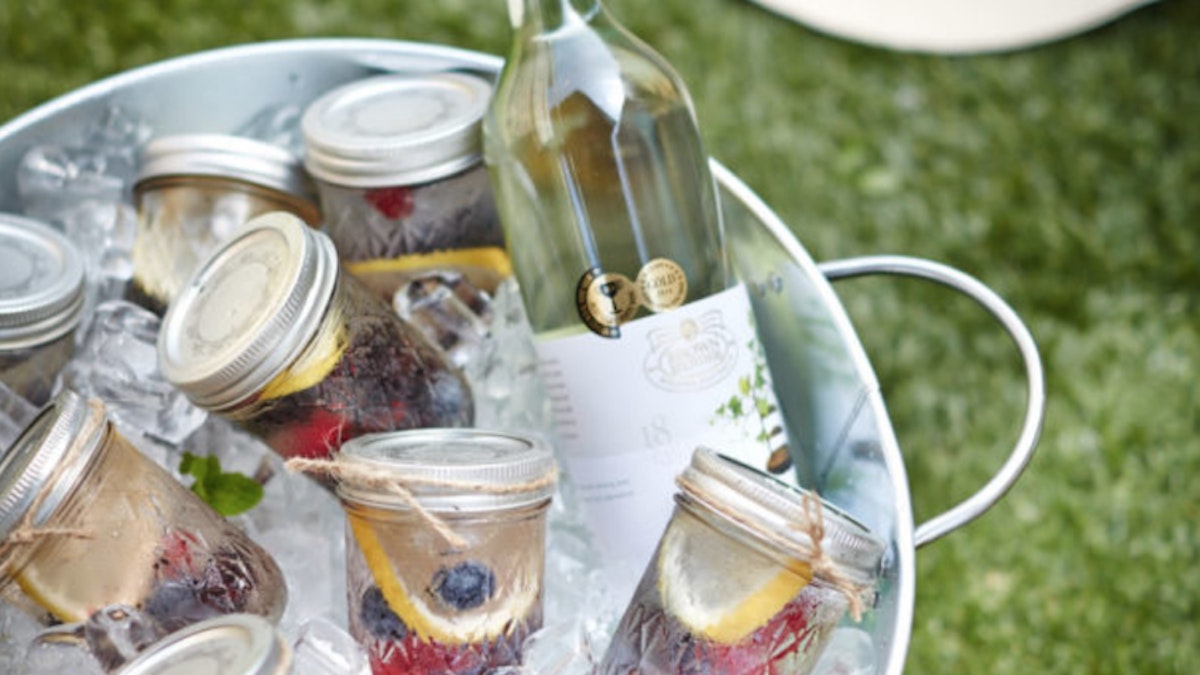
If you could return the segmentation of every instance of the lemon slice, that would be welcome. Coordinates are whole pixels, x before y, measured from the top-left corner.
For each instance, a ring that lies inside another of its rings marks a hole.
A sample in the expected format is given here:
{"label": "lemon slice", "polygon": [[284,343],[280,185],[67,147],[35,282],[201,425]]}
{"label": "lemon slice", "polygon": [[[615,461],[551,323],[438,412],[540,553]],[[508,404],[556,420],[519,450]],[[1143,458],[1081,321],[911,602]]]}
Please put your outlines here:
{"label": "lemon slice", "polygon": [[354,274],[365,274],[449,267],[472,267],[491,270],[503,277],[512,275],[512,262],[504,249],[497,247],[474,247],[468,248],[409,254],[399,258],[356,261],[345,263],[346,267]]}
{"label": "lemon slice", "polygon": [[408,588],[394,570],[382,543],[369,523],[351,514],[349,520],[354,536],[377,585],[389,606],[412,632],[425,642],[435,641],[443,644],[454,645],[490,641],[500,636],[527,615],[537,600],[537,584],[532,579],[518,579],[512,584],[497,585],[497,594],[508,596],[495,598],[476,610],[458,612],[449,617],[435,611]]}
{"label": "lemon slice", "polygon": [[751,550],[690,517],[676,517],[664,534],[657,561],[658,589],[664,608],[694,634],[721,644],[736,644],[766,624],[795,597],[812,579],[811,569],[787,569],[774,560]]}

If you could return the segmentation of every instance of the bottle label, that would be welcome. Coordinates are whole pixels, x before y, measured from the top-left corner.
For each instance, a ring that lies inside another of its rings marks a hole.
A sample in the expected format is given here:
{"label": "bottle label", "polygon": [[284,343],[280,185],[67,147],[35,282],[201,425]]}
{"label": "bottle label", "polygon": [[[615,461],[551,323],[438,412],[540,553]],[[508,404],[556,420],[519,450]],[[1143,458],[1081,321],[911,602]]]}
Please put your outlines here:
{"label": "bottle label", "polygon": [[[655,547],[672,510],[675,477],[686,467],[696,446],[703,445],[794,484],[784,431],[765,362],[755,334],[749,296],[741,284],[707,298],[635,320],[619,321],[625,314],[619,302],[595,303],[602,308],[618,308],[594,314],[599,325],[618,330],[619,340],[589,333],[538,341],[538,357],[553,409],[562,455],[598,545],[610,563],[630,565],[639,573]],[[626,292],[636,297],[639,304],[661,301],[668,306],[678,295],[669,284],[659,287],[631,281],[636,291],[628,291],[628,278],[605,274],[588,281],[587,288],[609,286],[600,296],[618,301]]]}

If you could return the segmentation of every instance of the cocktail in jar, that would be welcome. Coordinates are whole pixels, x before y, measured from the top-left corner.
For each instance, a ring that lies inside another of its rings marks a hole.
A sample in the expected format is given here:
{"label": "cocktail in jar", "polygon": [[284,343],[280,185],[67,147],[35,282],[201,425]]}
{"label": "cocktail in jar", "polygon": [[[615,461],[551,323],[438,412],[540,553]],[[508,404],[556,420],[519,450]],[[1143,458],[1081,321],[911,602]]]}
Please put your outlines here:
{"label": "cocktail in jar", "polygon": [[814,496],[702,447],[679,478],[676,508],[599,669],[599,673],[671,673],[804,675],[812,669],[829,636],[848,610],[857,618],[872,596],[885,544],[854,520]]}
{"label": "cocktail in jar", "polygon": [[382,75],[351,82],[327,93],[307,107],[302,122],[306,148],[305,163],[316,183],[324,216],[323,228],[335,243],[347,269],[387,300],[413,276],[429,270],[455,270],[474,287],[490,293],[512,271],[482,155],[479,126],[493,89],[485,78],[461,72],[435,73]]}
{"label": "cocktail in jar", "polygon": [[338,491],[348,518],[348,597],[351,634],[367,649],[374,675],[479,673],[518,663],[524,638],[541,626],[546,512],[554,489],[555,463],[548,447],[523,437],[478,430],[421,430],[365,436],[345,444],[337,464],[341,473]]}
{"label": "cocktail in jar", "polygon": [[334,247],[329,238],[288,213],[275,212],[253,219],[205,262],[172,304],[163,321],[158,344],[160,365],[166,379],[183,390],[195,404],[227,417],[259,437],[283,457],[329,458],[344,441],[362,434],[414,428],[467,426],[473,421],[473,403],[468,383],[436,345],[340,268]]}
{"label": "cocktail in jar", "polygon": [[151,616],[161,629],[168,632],[213,616],[241,612],[279,619],[286,603],[286,587],[281,572],[267,553],[134,447],[110,424],[100,401],[88,401],[67,390],[42,411],[0,459],[0,597],[47,624],[83,622],[102,607],[117,604],[132,606]]}

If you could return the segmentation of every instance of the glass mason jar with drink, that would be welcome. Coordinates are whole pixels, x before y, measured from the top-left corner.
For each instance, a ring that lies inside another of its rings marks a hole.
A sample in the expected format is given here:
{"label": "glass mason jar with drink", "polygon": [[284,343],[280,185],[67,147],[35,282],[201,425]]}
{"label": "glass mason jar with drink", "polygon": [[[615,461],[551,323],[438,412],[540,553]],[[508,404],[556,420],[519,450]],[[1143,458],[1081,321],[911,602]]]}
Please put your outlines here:
{"label": "glass mason jar with drink", "polygon": [[473,418],[473,403],[468,383],[442,352],[415,327],[405,322],[385,303],[341,269],[330,238],[289,213],[275,212],[253,219],[204,263],[173,303],[163,320],[158,345],[160,367],[166,379],[183,390],[194,403],[226,417],[261,438],[282,457],[329,457],[345,440],[367,433],[421,427],[469,426]]}
{"label": "glass mason jar with drink", "polygon": [[811,493],[701,447],[679,479],[675,510],[598,671],[603,675],[631,673],[702,673],[712,675],[743,675],[753,673],[803,675],[810,672],[832,632],[848,611],[857,619],[872,600],[885,543],[848,516]]}
{"label": "glass mason jar with drink", "polygon": [[219,614],[252,613],[278,621],[288,598],[282,574],[269,555],[169,474],[134,448],[108,421],[103,404],[65,390],[46,407],[0,459],[0,597],[46,624],[85,622],[98,609],[119,603],[146,612],[166,633]]}
{"label": "glass mason jar with drink", "polygon": [[346,443],[335,465],[340,496],[348,518],[347,564],[350,630],[366,649],[375,675],[422,673],[429,675],[464,675],[519,664],[523,640],[541,626],[546,527],[545,516],[555,487],[555,463],[549,447],[524,436],[473,429],[431,429],[367,435]]}

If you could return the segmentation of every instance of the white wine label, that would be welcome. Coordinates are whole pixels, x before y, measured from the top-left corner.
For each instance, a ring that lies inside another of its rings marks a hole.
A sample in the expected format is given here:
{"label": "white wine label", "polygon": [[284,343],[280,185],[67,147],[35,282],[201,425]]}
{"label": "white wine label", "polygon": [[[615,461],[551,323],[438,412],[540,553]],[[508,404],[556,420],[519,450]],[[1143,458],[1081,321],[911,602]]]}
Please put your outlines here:
{"label": "white wine label", "polygon": [[540,341],[536,347],[552,405],[562,454],[599,547],[610,561],[632,566],[639,573],[651,553],[669,517],[673,504],[674,478],[687,465],[697,445],[704,445],[763,471],[770,471],[790,484],[796,482],[787,453],[786,440],[767,368],[756,338],[749,299],[743,285],[670,310],[621,324],[620,340],[587,333]]}

